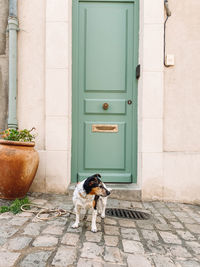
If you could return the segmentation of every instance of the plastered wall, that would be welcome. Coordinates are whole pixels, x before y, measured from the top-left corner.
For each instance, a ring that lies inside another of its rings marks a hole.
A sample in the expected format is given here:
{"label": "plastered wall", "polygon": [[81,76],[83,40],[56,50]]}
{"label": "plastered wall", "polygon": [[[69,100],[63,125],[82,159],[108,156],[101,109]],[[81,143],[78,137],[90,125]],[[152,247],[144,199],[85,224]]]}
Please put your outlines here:
{"label": "plastered wall", "polygon": [[193,202],[200,203],[200,137],[200,63],[200,55],[199,51],[200,47],[200,18],[199,14],[200,8],[200,1],[196,0],[187,0],[177,1],[169,0],[169,4],[173,15],[168,19],[166,35],[167,41],[166,49],[167,53],[175,55],[175,66],[169,68],[165,68],[164,77],[165,92],[164,103],[164,193],[164,199],[180,200],[186,202]]}
{"label": "plastered wall", "polygon": [[71,161],[71,82],[69,78],[71,75],[71,15],[71,2],[66,0],[22,0],[18,2],[19,18],[18,51],[19,55],[18,64],[18,110],[19,128],[31,128],[35,126],[37,131],[36,148],[39,152],[40,160],[39,167],[31,189],[33,191],[45,192],[66,193],[71,177],[70,159]]}

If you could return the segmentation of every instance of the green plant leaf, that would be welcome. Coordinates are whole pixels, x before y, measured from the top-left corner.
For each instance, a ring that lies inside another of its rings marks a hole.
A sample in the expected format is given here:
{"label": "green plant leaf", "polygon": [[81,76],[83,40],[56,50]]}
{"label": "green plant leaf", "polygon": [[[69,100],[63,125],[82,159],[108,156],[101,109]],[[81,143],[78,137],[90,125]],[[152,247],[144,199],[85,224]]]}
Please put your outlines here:
{"label": "green plant leaf", "polygon": [[13,214],[17,214],[17,213],[21,212],[21,206],[25,204],[30,204],[30,202],[28,198],[29,197],[25,197],[25,198],[18,200],[20,199],[15,199],[11,204],[10,206],[4,206],[0,207],[0,213],[8,212],[9,211],[13,213]]}

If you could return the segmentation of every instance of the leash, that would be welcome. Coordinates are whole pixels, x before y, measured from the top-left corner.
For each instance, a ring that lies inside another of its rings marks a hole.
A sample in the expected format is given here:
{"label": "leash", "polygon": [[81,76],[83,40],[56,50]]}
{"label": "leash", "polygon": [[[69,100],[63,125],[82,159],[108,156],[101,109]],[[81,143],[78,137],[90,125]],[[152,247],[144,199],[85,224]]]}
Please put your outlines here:
{"label": "leash", "polygon": [[[62,216],[68,214],[68,213],[71,214],[75,215],[75,213],[69,210],[60,209],[54,208],[55,209],[50,209],[46,207],[34,204],[35,203],[33,203],[22,204],[21,209],[24,213],[25,212],[35,213],[36,215],[33,219],[33,221],[37,219],[41,221],[45,221]],[[42,214],[53,214],[53,215],[47,218],[41,217],[40,215]],[[34,207],[38,209],[40,209],[40,211],[31,210],[25,209],[28,207]]]}

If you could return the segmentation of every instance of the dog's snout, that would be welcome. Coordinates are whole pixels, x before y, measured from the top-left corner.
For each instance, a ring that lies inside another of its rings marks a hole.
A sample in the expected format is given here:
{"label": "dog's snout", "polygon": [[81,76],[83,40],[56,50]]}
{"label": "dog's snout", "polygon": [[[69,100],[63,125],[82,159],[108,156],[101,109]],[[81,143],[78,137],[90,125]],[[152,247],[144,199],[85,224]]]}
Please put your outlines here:
{"label": "dog's snout", "polygon": [[110,196],[110,191],[106,190],[107,197],[109,194]]}

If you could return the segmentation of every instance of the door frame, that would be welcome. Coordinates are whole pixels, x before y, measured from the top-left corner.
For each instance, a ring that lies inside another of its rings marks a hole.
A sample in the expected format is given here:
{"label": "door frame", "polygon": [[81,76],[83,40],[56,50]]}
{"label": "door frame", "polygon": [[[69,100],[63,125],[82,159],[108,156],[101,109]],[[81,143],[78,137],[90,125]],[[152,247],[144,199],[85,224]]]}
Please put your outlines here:
{"label": "door frame", "polygon": [[[134,3],[135,6],[134,11],[134,22],[133,31],[134,31],[133,35],[136,40],[134,41],[133,54],[133,68],[135,71],[138,64],[139,46],[139,0],[73,0],[72,3],[72,137],[71,170],[71,182],[73,183],[77,182],[78,164],[78,142],[77,144],[78,136],[78,116],[79,112],[78,108],[78,79],[75,78],[78,77],[78,6],[79,2],[113,2],[130,3]],[[137,183],[137,168],[138,168],[137,164],[138,158],[137,160],[138,150],[138,115],[138,80],[136,79],[136,72],[132,74],[135,78],[133,81],[133,88],[137,88],[134,90],[135,94],[133,94],[133,114],[132,119],[133,119],[132,123],[133,127],[132,129],[132,133],[135,137],[132,141],[132,150],[131,154],[133,163],[132,164],[132,183]],[[135,151],[135,157],[132,156]],[[136,127],[133,126],[136,125]]]}

